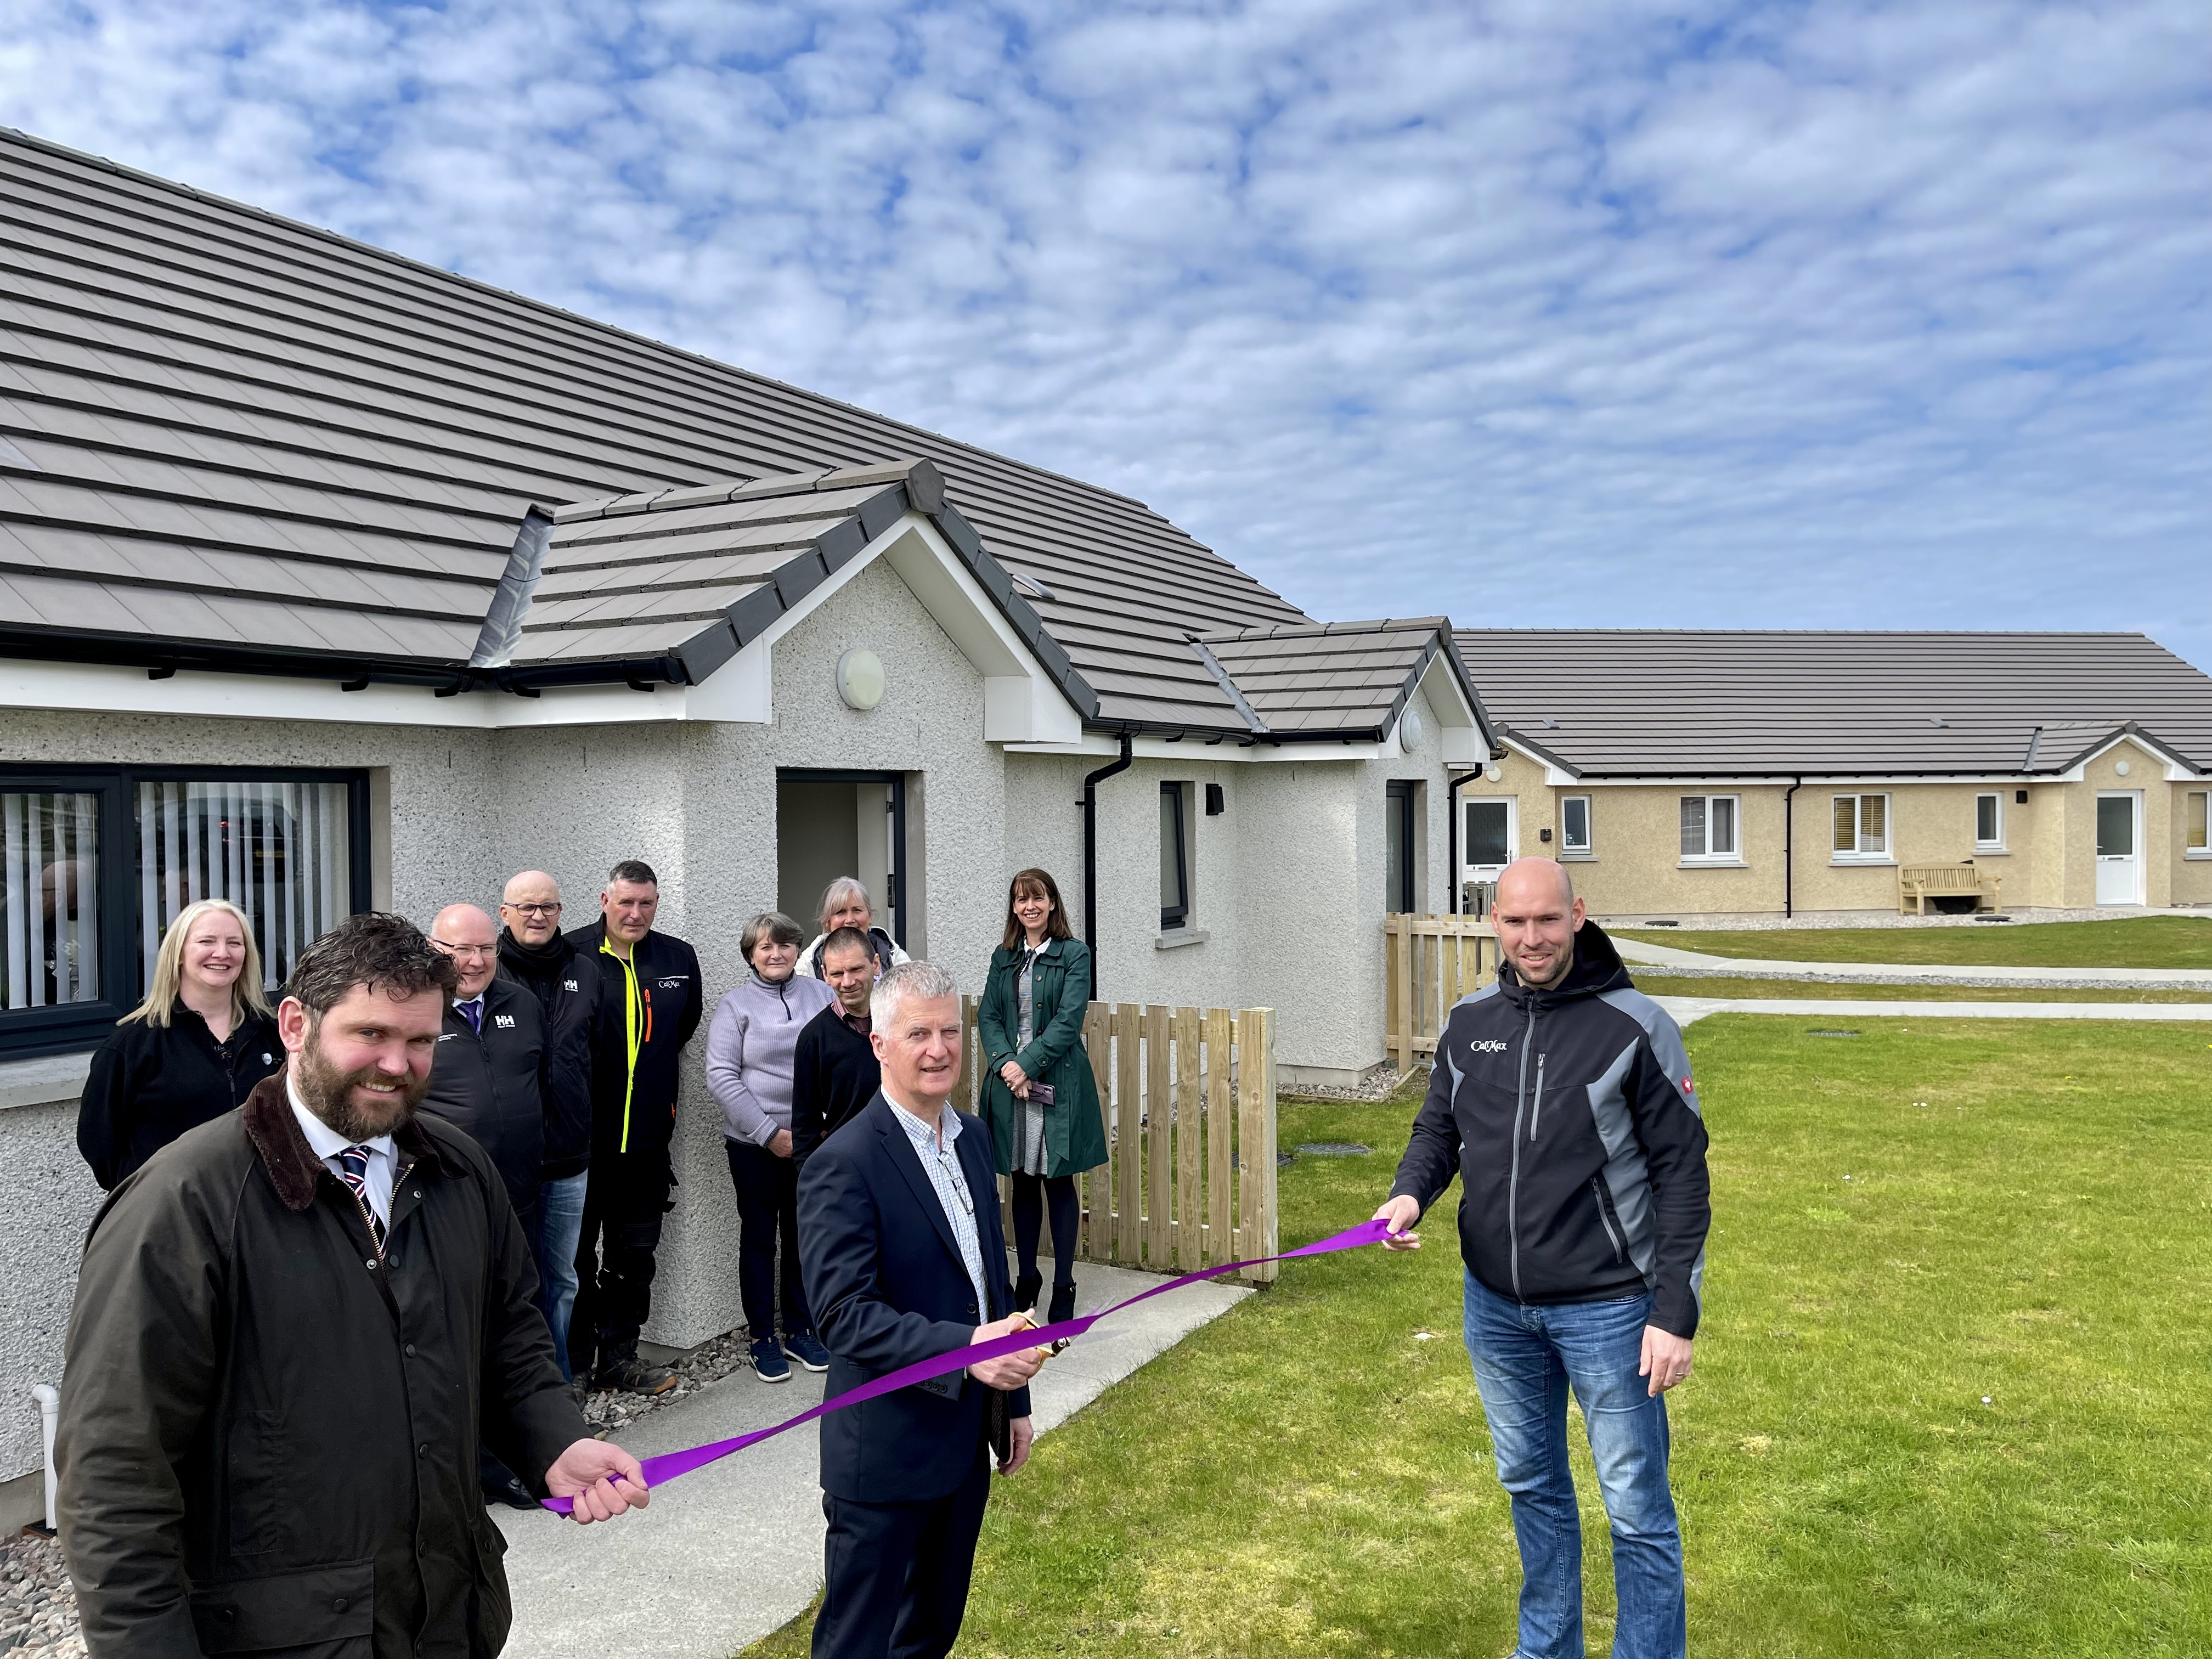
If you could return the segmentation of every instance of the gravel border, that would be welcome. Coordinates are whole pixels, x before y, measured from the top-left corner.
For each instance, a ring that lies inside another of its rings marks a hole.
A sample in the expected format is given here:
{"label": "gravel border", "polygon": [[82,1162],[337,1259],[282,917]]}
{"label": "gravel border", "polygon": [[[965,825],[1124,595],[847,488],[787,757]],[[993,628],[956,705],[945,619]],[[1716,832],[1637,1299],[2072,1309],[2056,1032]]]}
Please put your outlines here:
{"label": "gravel border", "polygon": [[31,1534],[20,1533],[0,1540],[0,1651],[12,1659],[84,1659],[87,1649],[80,1633],[76,1603],[58,1542]]}
{"label": "gravel border", "polygon": [[2149,915],[2205,921],[2209,915],[2203,908],[2020,908],[2005,909],[2003,924],[1982,921],[1971,915],[1917,916],[1881,911],[1813,912],[1791,917],[1757,913],[1631,913],[1593,917],[1608,930],[1749,932],[1863,929],[2013,927],[2094,921],[2123,920]]}

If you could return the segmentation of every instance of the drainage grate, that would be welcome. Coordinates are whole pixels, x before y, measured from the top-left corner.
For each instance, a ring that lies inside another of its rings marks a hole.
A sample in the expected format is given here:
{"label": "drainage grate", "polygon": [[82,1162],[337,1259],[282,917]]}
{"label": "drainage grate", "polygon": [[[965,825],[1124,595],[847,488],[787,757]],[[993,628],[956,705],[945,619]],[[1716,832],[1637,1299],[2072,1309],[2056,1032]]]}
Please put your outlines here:
{"label": "drainage grate", "polygon": [[1857,1030],[1808,1029],[1806,1034],[1815,1037],[1833,1038],[1856,1038],[1862,1035]]}
{"label": "drainage grate", "polygon": [[1297,1146],[1294,1151],[1299,1154],[1319,1157],[1356,1157],[1371,1155],[1372,1148],[1358,1143],[1307,1143]]}

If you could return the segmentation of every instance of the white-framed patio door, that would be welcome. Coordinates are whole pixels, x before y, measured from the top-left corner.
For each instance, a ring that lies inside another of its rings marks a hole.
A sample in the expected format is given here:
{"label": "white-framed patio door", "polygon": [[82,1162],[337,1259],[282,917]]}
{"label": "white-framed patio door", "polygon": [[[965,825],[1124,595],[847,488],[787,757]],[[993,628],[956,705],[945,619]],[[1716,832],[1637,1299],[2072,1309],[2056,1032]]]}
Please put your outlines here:
{"label": "white-framed patio door", "polygon": [[2095,902],[2100,906],[2129,906],[2143,904],[2142,791],[2100,791],[2096,801]]}

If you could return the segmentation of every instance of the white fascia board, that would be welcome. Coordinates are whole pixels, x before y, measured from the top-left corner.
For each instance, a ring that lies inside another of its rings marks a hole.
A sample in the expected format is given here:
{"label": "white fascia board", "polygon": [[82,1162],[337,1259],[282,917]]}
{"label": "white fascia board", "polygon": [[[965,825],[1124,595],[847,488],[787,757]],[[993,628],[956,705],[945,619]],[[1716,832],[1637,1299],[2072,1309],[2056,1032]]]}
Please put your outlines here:
{"label": "white fascia board", "polygon": [[[1425,696],[1438,722],[1441,758],[1446,766],[1457,768],[1486,763],[1490,757],[1474,710],[1442,650],[1432,656],[1414,689]],[[1389,747],[1395,756],[1405,754],[1398,729],[1403,720],[1403,711],[1389,732]]]}
{"label": "white fascia board", "polygon": [[[1218,742],[1195,733],[1179,739],[1139,735],[1132,740],[1133,758],[1200,760],[1206,763],[1309,763],[1397,759],[1402,755],[1395,741],[1315,742],[1273,744],[1263,741],[1247,746],[1232,734]],[[1068,741],[1007,743],[1007,754],[1114,757],[1120,754],[1119,738],[1108,732],[1089,732]]]}
{"label": "white fascia board", "polygon": [[2124,745],[2132,744],[2161,766],[2165,781],[2192,781],[2203,775],[2179,757],[2141,732],[2121,732],[2060,774],[2042,775],[2068,782],[2084,781],[2087,765]]}
{"label": "white fascia board", "polygon": [[884,531],[699,686],[659,685],[648,694],[622,684],[546,688],[536,698],[485,690],[439,698],[431,689],[376,684],[349,693],[331,680],[182,670],[164,679],[149,680],[143,668],[0,659],[0,708],[473,729],[508,729],[661,721],[709,721],[767,724],[773,717],[772,652],[778,642],[879,556],[884,556],[987,680],[987,740],[1081,738],[1080,717],[928,519],[910,512]]}

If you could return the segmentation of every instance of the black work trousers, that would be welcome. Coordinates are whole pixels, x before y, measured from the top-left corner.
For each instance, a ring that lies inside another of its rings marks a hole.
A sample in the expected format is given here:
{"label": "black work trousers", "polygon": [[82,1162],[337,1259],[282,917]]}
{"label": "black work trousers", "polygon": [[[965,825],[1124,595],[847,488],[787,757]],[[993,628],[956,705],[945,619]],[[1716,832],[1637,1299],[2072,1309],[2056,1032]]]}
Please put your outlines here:
{"label": "black work trousers", "polygon": [[974,1468],[953,1492],[931,1502],[868,1504],[824,1494],[827,1521],[824,1599],[812,1633],[811,1659],[942,1659],[951,1653],[963,1619],[976,1544],[989,1493],[989,1459],[980,1442]]}
{"label": "black work trousers", "polygon": [[740,1225],[738,1276],[743,1310],[752,1340],[773,1340],[777,1334],[778,1253],[781,1245],[782,1330],[787,1334],[812,1329],[801,1276],[796,1206],[797,1162],[752,1144],[725,1139]]}
{"label": "black work trousers", "polygon": [[579,1285],[569,1334],[571,1365],[575,1376],[586,1376],[593,1366],[620,1363],[635,1356],[642,1327],[648,1316],[656,1255],[674,1181],[665,1149],[595,1155],[591,1164],[577,1258]]}

